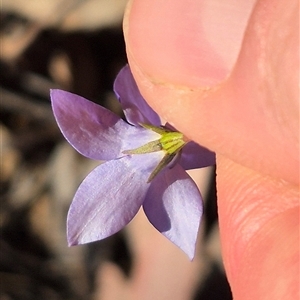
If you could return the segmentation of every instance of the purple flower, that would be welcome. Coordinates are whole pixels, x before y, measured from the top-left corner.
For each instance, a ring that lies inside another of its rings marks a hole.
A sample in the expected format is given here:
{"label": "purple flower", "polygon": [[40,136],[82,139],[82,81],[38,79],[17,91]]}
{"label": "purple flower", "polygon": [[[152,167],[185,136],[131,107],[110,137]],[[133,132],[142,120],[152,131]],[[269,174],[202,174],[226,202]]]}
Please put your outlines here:
{"label": "purple flower", "polygon": [[200,168],[216,163],[214,154],[191,141],[187,141],[183,135],[170,127],[161,125],[160,118],[148,105],[139,92],[128,65],[120,71],[115,81],[114,90],[122,106],[127,122],[105,108],[77,95],[60,90],[51,90],[51,98],[54,115],[62,133],[70,144],[79,152],[86,157],[104,162],[97,167],[83,180],[76,193],[69,210],[67,224],[67,233],[69,245],[83,244],[103,239],[119,231],[130,222],[142,205],[146,215],[155,228],[185,252],[191,260],[194,256],[198,229],[203,211],[202,198],[196,185],[184,169]]}

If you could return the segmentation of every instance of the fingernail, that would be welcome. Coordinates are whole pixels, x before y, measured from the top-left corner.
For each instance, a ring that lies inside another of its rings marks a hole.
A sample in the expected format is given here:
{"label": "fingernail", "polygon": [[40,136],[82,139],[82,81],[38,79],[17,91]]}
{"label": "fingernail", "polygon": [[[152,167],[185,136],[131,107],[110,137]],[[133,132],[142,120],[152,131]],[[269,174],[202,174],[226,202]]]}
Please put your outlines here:
{"label": "fingernail", "polygon": [[154,74],[156,79],[181,85],[194,86],[213,86],[226,78],[232,70],[240,50],[245,29],[255,0],[248,0],[244,1],[234,0],[221,1],[217,0],[203,1],[166,1],[138,0],[131,3],[125,24],[125,36],[128,54],[142,70],[150,75]]}

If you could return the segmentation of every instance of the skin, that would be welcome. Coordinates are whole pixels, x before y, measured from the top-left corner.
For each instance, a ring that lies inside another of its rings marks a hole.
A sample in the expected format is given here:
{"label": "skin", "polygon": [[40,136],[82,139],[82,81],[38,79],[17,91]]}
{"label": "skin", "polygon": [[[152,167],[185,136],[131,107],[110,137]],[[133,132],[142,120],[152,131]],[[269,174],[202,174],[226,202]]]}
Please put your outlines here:
{"label": "skin", "polygon": [[[124,22],[124,30],[129,63],[140,90],[148,103],[164,118],[189,138],[217,153],[217,181],[219,220],[223,258],[226,271],[235,299],[299,299],[299,118],[298,71],[299,67],[298,14],[299,9],[297,0],[225,1],[176,0],[168,1],[136,0],[129,3]],[[214,22],[222,23],[214,31]]]}

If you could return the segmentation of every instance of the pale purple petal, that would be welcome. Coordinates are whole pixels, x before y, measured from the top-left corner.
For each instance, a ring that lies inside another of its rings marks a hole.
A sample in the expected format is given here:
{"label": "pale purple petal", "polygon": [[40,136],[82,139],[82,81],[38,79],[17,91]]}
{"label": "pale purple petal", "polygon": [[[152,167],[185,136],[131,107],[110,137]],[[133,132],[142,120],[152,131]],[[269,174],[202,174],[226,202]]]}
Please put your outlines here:
{"label": "pale purple petal", "polygon": [[198,168],[201,168],[213,165],[215,165],[215,153],[214,153],[203,147],[192,141],[185,146],[184,147],[180,156],[178,163],[186,170]]}
{"label": "pale purple petal", "polygon": [[84,98],[74,94],[60,90],[51,90],[51,98],[54,115],[62,133],[70,144],[81,154],[89,158],[99,160],[110,160],[122,156],[122,151],[127,150],[129,146],[133,148],[139,146],[145,141],[149,142],[149,138],[153,139],[153,132],[139,127],[139,128],[129,125],[112,112]]}
{"label": "pale purple petal", "polygon": [[141,123],[151,124],[157,126],[161,126],[160,118],[146,102],[140,93],[133,77],[130,69],[127,64],[119,73],[115,79],[114,88],[115,93],[119,100],[121,104],[124,111],[125,116],[128,122],[134,125],[137,125]]}
{"label": "pale purple petal", "polygon": [[158,175],[153,181],[146,196],[143,206],[145,212],[149,220],[155,228],[186,253],[191,260],[194,256],[198,230],[200,223],[203,210],[202,198],[198,189],[195,183],[179,164],[170,170],[167,168]]}
{"label": "pale purple petal", "polygon": [[69,245],[73,245],[86,243],[103,239],[117,232],[130,222],[137,212],[144,200],[144,198],[149,186],[147,180],[151,172],[161,158],[161,154],[157,152],[149,154],[128,156],[119,159],[106,162],[102,164],[95,169],[87,176],[78,189],[69,210],[67,222],[67,233]]}

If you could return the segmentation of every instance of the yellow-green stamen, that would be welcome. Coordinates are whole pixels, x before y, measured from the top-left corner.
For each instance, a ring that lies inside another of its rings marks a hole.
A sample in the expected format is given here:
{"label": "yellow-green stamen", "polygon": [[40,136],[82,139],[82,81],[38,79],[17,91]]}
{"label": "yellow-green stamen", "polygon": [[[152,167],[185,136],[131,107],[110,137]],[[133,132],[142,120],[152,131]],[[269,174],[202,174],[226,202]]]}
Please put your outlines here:
{"label": "yellow-green stamen", "polygon": [[150,175],[147,182],[150,182],[163,168],[169,164],[176,155],[186,144],[188,142],[182,133],[174,131],[164,127],[157,127],[152,125],[144,124],[139,124],[145,128],[151,130],[161,135],[160,139],[152,141],[146,144],[134,149],[128,150],[123,151],[124,154],[143,154],[160,151],[164,151],[165,153],[164,157]]}

